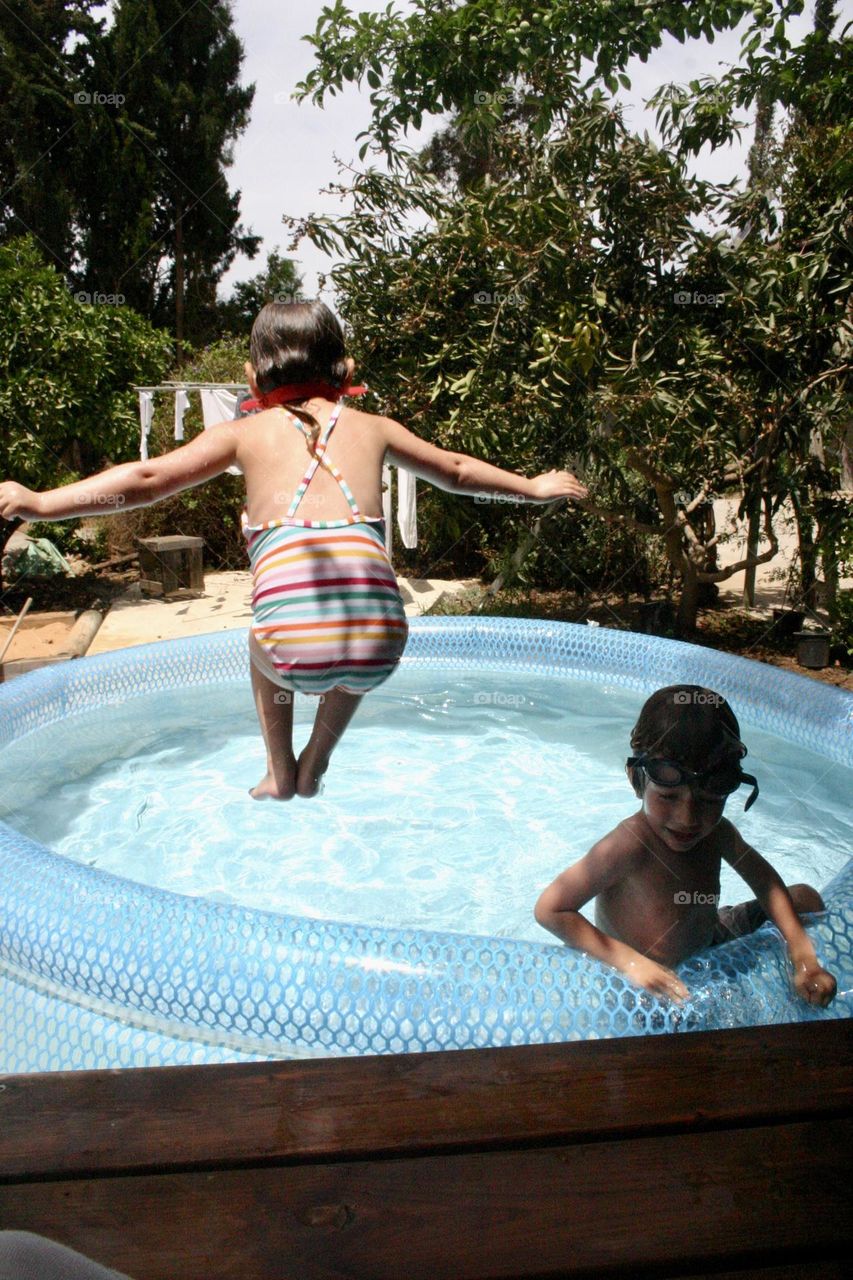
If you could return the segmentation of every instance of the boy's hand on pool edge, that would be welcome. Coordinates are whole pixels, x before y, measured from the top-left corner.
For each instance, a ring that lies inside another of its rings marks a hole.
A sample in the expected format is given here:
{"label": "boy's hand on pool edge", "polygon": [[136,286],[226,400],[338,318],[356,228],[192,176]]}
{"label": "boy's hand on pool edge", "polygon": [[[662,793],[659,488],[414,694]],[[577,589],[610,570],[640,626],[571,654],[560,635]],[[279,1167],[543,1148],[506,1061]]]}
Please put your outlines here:
{"label": "boy's hand on pool edge", "polygon": [[829,1005],[836,995],[837,987],[836,979],[815,960],[794,962],[794,985],[798,995],[809,1003],[825,1007]]}
{"label": "boy's hand on pool edge", "polygon": [[679,1004],[689,997],[689,990],[673,971],[646,957],[639,957],[626,965],[623,971],[633,984],[642,987],[656,996],[664,996]]}

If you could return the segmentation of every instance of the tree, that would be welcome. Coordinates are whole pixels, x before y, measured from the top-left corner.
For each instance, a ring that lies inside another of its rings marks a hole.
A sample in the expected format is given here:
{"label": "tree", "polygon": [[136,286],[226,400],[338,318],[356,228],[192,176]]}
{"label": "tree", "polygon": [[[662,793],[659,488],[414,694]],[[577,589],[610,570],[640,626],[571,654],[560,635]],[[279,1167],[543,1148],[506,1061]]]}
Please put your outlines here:
{"label": "tree", "polygon": [[246,125],[255,88],[238,83],[244,50],[233,29],[230,3],[182,4],[177,14],[173,0],[118,0],[112,26],[94,43],[92,62],[78,111],[78,153],[87,170],[80,194],[81,256],[83,265],[77,281],[80,289],[118,294],[157,323],[174,328],[179,357],[184,341],[205,341],[216,330],[216,284],[239,251],[253,257],[261,240],[243,230],[239,220],[240,193],[228,191],[226,171],[232,160],[231,145]]}
{"label": "tree", "polygon": [[[325,10],[313,39],[318,61],[299,91],[321,102],[348,80],[369,79],[375,115],[362,150],[382,150],[392,171],[357,173],[349,182],[355,209],[349,220],[309,218],[294,229],[345,259],[332,272],[341,303],[389,407],[444,444],[498,455],[511,466],[560,465],[580,455],[598,478],[591,511],[639,535],[659,538],[682,584],[678,618],[685,630],[694,624],[700,587],[775,555],[774,510],[795,480],[786,464],[791,394],[823,399],[837,392],[840,365],[819,342],[800,381],[781,380],[782,348],[773,332],[778,305],[768,315],[768,253],[778,269],[785,245],[775,230],[771,240],[728,233],[726,223],[744,222],[744,196],[734,184],[716,189],[688,177],[683,159],[707,144],[718,147],[743,126],[737,112],[756,103],[769,83],[769,100],[792,102],[804,90],[803,63],[820,71],[816,92],[836,101],[844,44],[827,38],[820,62],[808,42],[792,50],[785,37],[785,17],[802,9],[801,3],[667,5],[484,2],[477,5],[417,4],[415,14],[350,14],[341,2]],[[625,130],[613,97],[632,53],[646,57],[667,30],[680,39],[728,27],[750,12],[742,66],[723,77],[667,87],[656,98],[669,143],[667,154]],[[733,485],[761,495],[767,549],[721,571],[711,561],[717,535],[705,517],[709,497]],[[805,259],[776,278],[786,317],[785,343],[805,347],[810,316],[797,289],[824,269],[831,228],[826,221]],[[454,110],[453,137],[422,159],[405,150],[401,137],[429,111]],[[712,234],[698,228],[698,213],[713,214],[723,229]],[[837,303],[830,304],[824,328],[838,327]],[[746,197],[772,202],[754,183]]]}
{"label": "tree", "polygon": [[300,300],[302,281],[296,271],[293,259],[283,258],[277,247],[268,253],[265,269],[247,281],[237,283],[234,287],[232,296],[218,306],[219,324],[223,331],[248,336],[255,318],[262,307],[269,302],[290,302]]}
{"label": "tree", "polygon": [[0,222],[0,240],[30,233],[62,270],[69,270],[75,246],[74,225],[76,200],[75,131],[74,93],[78,78],[86,66],[86,44],[95,37],[99,24],[90,16],[97,0],[75,0],[69,3],[36,4],[22,0],[7,0],[0,8]]}
{"label": "tree", "polygon": [[160,381],[172,356],[168,337],[126,306],[78,303],[71,295],[60,271],[46,263],[33,239],[24,237],[0,246],[0,474],[36,489],[50,488],[114,461],[126,460],[138,450],[139,412],[132,384]]}
{"label": "tree", "polygon": [[[835,15],[832,0],[817,0],[813,29],[796,49],[788,43],[783,21],[775,22],[768,48],[759,51],[754,34],[748,41],[746,66],[733,68],[713,89],[714,99],[728,103],[757,101],[758,114],[749,185],[727,199],[726,221],[743,232],[733,248],[726,245],[718,266],[732,292],[732,314],[726,327],[726,347],[732,370],[753,405],[754,423],[748,464],[743,471],[744,510],[755,512],[763,504],[766,522],[786,498],[792,505],[799,530],[801,597],[807,608],[817,604],[817,557],[820,549],[832,595],[837,540],[850,505],[839,499],[846,430],[851,419],[845,389],[853,349],[849,301],[853,279],[846,247],[851,227],[846,197],[850,184],[848,83],[851,45],[844,33],[834,38]],[[786,110],[789,119],[776,136],[771,127],[773,103]],[[712,87],[703,85],[691,109],[697,114]],[[683,145],[695,151],[702,138],[701,129]],[[667,121],[669,137],[680,136],[671,115]]]}

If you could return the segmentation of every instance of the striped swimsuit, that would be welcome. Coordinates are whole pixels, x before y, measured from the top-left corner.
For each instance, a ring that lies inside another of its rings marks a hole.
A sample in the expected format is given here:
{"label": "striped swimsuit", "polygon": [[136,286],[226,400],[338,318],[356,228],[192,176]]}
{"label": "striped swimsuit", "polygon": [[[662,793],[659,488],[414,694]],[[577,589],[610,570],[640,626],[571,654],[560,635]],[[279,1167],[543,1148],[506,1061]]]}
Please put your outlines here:
{"label": "striped swimsuit", "polygon": [[[398,665],[405,645],[408,629],[401,595],[385,549],[383,520],[362,515],[343,476],[325,457],[326,447],[342,406],[337,405],[314,451],[314,455],[283,518],[250,527],[244,512],[243,522],[253,576],[253,635],[276,672],[276,682],[283,688],[316,695],[338,687],[355,694],[367,693],[388,678]],[[319,464],[335,478],[352,512],[350,518],[328,521],[300,520],[295,514]],[[307,437],[305,425],[291,414],[292,420]]]}

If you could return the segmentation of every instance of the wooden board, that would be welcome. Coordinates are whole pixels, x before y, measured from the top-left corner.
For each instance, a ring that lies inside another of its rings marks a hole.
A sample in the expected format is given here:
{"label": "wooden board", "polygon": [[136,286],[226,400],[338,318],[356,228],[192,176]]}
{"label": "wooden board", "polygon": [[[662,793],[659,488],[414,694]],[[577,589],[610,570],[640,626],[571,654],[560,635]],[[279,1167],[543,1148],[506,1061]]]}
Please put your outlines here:
{"label": "wooden board", "polygon": [[490,1280],[509,1277],[603,1276],[787,1280],[839,1280],[848,1253],[851,1120],[850,1022],[820,1022],[792,1026],[554,1046],[347,1060],[0,1077],[0,1226],[41,1232],[141,1280]]}
{"label": "wooden board", "polygon": [[791,1250],[819,1258],[845,1251],[853,1120],[842,1120],[537,1149],[266,1168],[17,1184],[0,1196],[2,1224],[46,1233],[142,1280],[236,1280],[277,1275],[312,1280],[343,1274],[386,1280],[476,1280],[501,1276],[550,1276],[570,1266],[581,1273],[620,1266],[632,1274],[677,1260],[706,1265],[752,1257],[784,1261]]}
{"label": "wooden board", "polygon": [[137,1172],[159,1167],[166,1151],[171,1167],[224,1167],[235,1161],[261,1162],[438,1151],[487,1145],[614,1138],[665,1131],[849,1114],[853,1092],[850,1072],[838,1069],[850,1057],[853,1023],[841,1021],[662,1037],[642,1037],[562,1045],[353,1059],[45,1074],[0,1077],[0,1177],[80,1175],[92,1171]]}

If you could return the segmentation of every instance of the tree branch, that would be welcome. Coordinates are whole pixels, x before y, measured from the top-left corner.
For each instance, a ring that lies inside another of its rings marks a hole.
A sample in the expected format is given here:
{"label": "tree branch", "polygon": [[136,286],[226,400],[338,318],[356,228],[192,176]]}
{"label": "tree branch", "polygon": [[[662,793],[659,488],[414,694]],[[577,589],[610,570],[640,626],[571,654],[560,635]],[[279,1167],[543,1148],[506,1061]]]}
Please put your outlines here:
{"label": "tree branch", "polygon": [[639,521],[629,513],[601,507],[586,499],[577,504],[585,511],[610,523],[618,523],[635,532],[657,536],[662,536],[666,531],[663,525],[654,525]]}
{"label": "tree branch", "polygon": [[740,571],[762,564],[767,563],[774,558],[778,551],[778,539],[772,525],[772,518],[769,504],[765,499],[764,504],[764,534],[770,544],[768,550],[756,555],[748,555],[741,560],[721,570],[713,571],[697,569],[697,577],[700,582],[718,582],[723,581]]}

